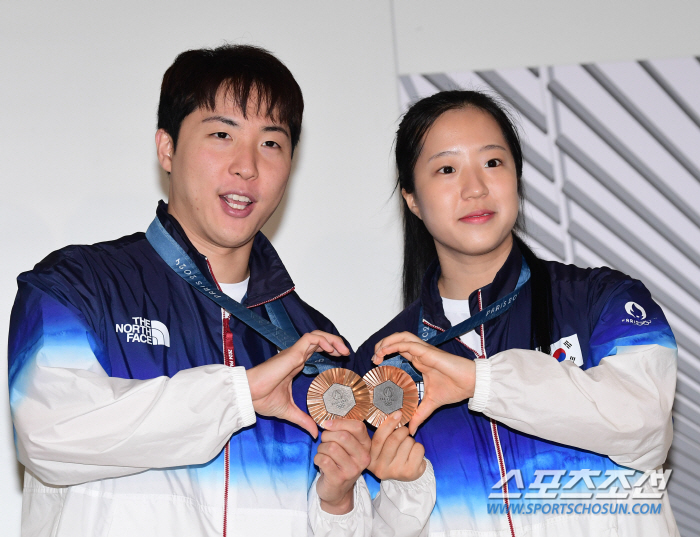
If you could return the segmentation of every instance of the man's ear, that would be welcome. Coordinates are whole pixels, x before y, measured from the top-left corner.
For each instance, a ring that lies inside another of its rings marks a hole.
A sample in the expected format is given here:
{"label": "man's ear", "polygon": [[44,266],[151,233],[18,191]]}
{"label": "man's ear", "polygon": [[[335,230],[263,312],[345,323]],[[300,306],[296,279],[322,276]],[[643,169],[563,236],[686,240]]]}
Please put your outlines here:
{"label": "man's ear", "polygon": [[157,156],[161,166],[167,173],[170,173],[172,169],[172,164],[173,146],[172,139],[168,133],[163,129],[158,129],[155,136],[157,151]]}
{"label": "man's ear", "polygon": [[422,220],[421,213],[420,215],[420,210],[416,202],[415,193],[407,193],[406,189],[401,189],[401,193],[410,211],[417,217]]}

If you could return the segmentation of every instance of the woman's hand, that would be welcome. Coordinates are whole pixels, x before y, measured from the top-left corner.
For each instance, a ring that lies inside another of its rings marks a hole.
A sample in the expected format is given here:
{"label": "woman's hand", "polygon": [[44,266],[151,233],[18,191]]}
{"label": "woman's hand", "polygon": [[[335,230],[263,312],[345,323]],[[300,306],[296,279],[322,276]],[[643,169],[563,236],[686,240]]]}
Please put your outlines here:
{"label": "woman's hand", "polygon": [[303,368],[306,361],[314,352],[322,351],[334,356],[349,355],[349,350],[342,339],[338,336],[316,330],[302,336],[294,345],[270,358],[261,364],[246,371],[254,409],[256,413],[265,416],[279,418],[301,426],[316,438],[319,434],[316,424],[310,416],[298,408],[292,397],[292,382],[294,378]]}
{"label": "woman's hand", "polygon": [[475,363],[471,360],[450,354],[428,344],[410,332],[403,332],[393,334],[379,341],[375,346],[375,353],[372,359],[376,365],[380,365],[385,356],[398,353],[411,362],[414,367],[423,374],[424,392],[422,401],[409,423],[409,431],[411,435],[415,434],[418,427],[424,421],[437,409],[442,406],[463,401],[473,396],[475,385]]}
{"label": "woman's hand", "polygon": [[321,502],[321,508],[326,512],[338,515],[350,512],[354,506],[354,485],[360,475],[370,463],[370,440],[365,424],[357,420],[343,419],[327,420],[324,424],[325,429],[321,436],[322,442],[319,446],[314,461],[321,474],[316,484],[316,490]]}
{"label": "woman's hand", "polygon": [[371,461],[368,468],[380,480],[391,479],[402,481],[414,481],[422,476],[427,464],[424,458],[425,451],[423,445],[415,441],[410,435],[406,427],[397,427],[401,417],[401,411],[396,411],[389,416],[377,429],[372,438],[370,454],[371,454]]}

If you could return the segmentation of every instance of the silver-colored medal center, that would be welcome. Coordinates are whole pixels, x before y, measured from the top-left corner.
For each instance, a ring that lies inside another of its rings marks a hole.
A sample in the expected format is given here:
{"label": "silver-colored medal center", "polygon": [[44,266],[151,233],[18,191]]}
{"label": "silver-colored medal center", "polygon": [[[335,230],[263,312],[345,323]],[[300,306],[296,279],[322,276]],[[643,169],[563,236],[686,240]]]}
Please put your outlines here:
{"label": "silver-colored medal center", "polygon": [[351,387],[341,384],[335,383],[329,387],[323,395],[324,404],[328,412],[342,417],[346,416],[354,407],[356,403]]}
{"label": "silver-colored medal center", "polygon": [[373,392],[373,405],[387,415],[402,408],[403,404],[403,389],[390,380],[388,380],[376,386]]}

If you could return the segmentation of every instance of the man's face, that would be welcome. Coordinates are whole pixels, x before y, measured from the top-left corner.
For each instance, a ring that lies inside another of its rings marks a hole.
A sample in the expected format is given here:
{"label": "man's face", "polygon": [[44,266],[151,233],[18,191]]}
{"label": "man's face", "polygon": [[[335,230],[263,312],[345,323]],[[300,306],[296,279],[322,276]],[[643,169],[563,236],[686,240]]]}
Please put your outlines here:
{"label": "man's face", "polygon": [[177,149],[173,152],[170,137],[162,130],[157,133],[158,156],[162,166],[170,175],[169,211],[179,222],[196,248],[205,255],[247,245],[270,217],[280,202],[285,190],[291,167],[292,149],[288,126],[263,116],[254,114],[257,104],[253,99],[246,119],[240,110],[220,92],[214,110],[197,109],[183,119],[178,138]]}

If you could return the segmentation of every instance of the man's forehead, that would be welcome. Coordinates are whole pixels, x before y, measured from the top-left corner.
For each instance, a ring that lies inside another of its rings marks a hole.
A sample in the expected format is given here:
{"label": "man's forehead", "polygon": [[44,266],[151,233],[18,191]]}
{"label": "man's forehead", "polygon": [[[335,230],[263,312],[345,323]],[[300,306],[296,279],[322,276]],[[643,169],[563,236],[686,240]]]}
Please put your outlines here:
{"label": "man's forehead", "polygon": [[251,91],[245,104],[245,110],[242,109],[241,103],[241,99],[231,91],[224,91],[220,89],[217,93],[213,109],[206,103],[198,109],[206,116],[241,116],[248,121],[264,123],[268,124],[272,126],[281,127],[286,131],[288,130],[287,124],[280,119],[279,106],[270,108],[269,104],[266,99],[260,100],[256,92]]}

